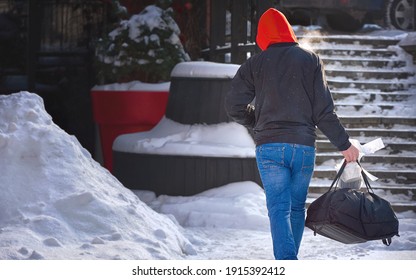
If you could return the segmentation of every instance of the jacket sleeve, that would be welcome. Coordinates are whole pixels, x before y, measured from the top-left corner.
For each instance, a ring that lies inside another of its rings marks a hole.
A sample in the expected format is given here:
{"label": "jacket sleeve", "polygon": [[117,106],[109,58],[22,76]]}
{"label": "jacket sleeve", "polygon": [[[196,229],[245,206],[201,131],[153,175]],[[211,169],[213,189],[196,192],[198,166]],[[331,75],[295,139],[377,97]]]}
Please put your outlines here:
{"label": "jacket sleeve", "polygon": [[313,116],[315,124],[330,141],[339,151],[343,151],[349,148],[351,144],[349,141],[349,136],[340,121],[334,110],[334,104],[325,76],[322,62],[318,57],[318,65],[314,74],[314,87]]}
{"label": "jacket sleeve", "polygon": [[252,129],[255,123],[255,114],[251,107],[247,106],[255,99],[255,93],[254,86],[249,64],[247,62],[241,66],[234,77],[231,83],[231,89],[227,93],[225,99],[225,108],[227,112],[229,117],[236,122],[245,126]]}

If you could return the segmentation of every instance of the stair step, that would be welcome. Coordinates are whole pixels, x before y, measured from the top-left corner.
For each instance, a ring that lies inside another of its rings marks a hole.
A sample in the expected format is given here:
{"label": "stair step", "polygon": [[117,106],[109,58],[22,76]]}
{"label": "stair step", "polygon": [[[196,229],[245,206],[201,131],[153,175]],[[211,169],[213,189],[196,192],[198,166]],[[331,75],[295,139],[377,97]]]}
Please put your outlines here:
{"label": "stair step", "polygon": [[416,82],[415,80],[406,79],[388,80],[354,80],[348,79],[341,77],[342,78],[336,77],[337,78],[331,77],[327,77],[327,81],[331,89],[332,90],[338,88],[350,88],[372,90],[380,90],[389,92],[401,90],[406,90],[412,88],[412,86],[415,86]]}
{"label": "stair step", "polygon": [[407,71],[402,70],[388,69],[379,69],[375,70],[369,69],[359,69],[354,70],[350,69],[333,69],[333,67],[327,67],[324,69],[329,80],[332,77],[344,77],[356,81],[360,79],[406,79],[410,77],[414,76],[414,74]]}
{"label": "stair step", "polygon": [[[362,102],[362,97],[357,97],[358,101],[354,100],[350,101],[340,100],[335,100],[334,102],[336,106],[349,106],[361,108],[367,106],[373,106],[380,107],[384,109],[392,109],[396,106],[403,107],[414,107],[414,104],[411,102],[407,103],[403,102],[397,102],[385,101],[387,102],[379,101],[370,101]],[[415,103],[416,105],[416,101],[415,99]]]}
{"label": "stair step", "polygon": [[344,47],[344,48],[339,47],[329,48],[321,47],[317,47],[312,49],[319,55],[334,56],[342,56],[349,57],[353,56],[360,57],[371,57],[390,58],[393,60],[397,55],[396,51],[392,50],[382,49],[366,49],[357,47],[355,48],[348,48]]}
{"label": "stair step", "polygon": [[[394,155],[382,153],[365,155],[362,159],[362,162],[367,163],[393,164],[397,163],[406,164],[416,164],[416,155]],[[343,157],[340,152],[325,152],[327,153],[318,152],[316,155],[316,163],[319,164],[329,160],[333,160],[340,161]]]}
{"label": "stair step", "polygon": [[396,45],[403,37],[391,37],[369,36],[364,36],[356,35],[358,36],[344,35],[331,35],[327,36],[317,35],[303,35],[298,37],[300,44],[305,44],[312,45],[319,43],[320,46],[324,44],[329,44],[337,46],[341,45],[345,45],[364,46],[374,48],[385,48],[392,45]]}
{"label": "stair step", "polygon": [[[400,168],[394,165],[392,166],[388,165],[378,166],[372,165],[368,166],[363,164],[364,169],[365,169],[373,175],[379,178],[382,183],[384,179],[391,179],[398,183],[408,184],[412,184],[416,183],[416,170],[406,167]],[[334,167],[325,166],[319,165],[315,167],[314,176],[316,178],[334,178],[336,174],[336,171]]]}
{"label": "stair step", "polygon": [[379,57],[369,58],[370,57],[365,58],[357,57],[359,58],[341,56],[335,57],[337,56],[324,55],[320,56],[324,63],[326,69],[331,66],[344,67],[368,67],[377,69],[389,67],[390,68],[397,68],[406,66],[406,61],[402,60],[395,60],[393,61],[389,58],[377,58]]}
{"label": "stair step", "polygon": [[363,127],[371,125],[372,126],[378,126],[382,125],[385,127],[391,128],[394,125],[401,125],[416,126],[416,117],[408,116],[370,116],[366,115],[358,116],[347,116],[338,114],[339,118],[344,125],[348,128]]}
{"label": "stair step", "polygon": [[402,212],[411,211],[416,212],[416,203],[414,202],[410,202],[408,203],[391,203],[393,210],[398,213]]}
{"label": "stair step", "polygon": [[368,102],[370,101],[382,99],[380,100],[384,101],[407,101],[412,97],[416,96],[416,92],[405,91],[393,92],[395,91],[389,92],[365,92],[360,90],[347,88],[348,89],[335,89],[331,91],[334,100],[340,99],[344,99],[352,96],[356,96],[363,99]]}
{"label": "stair step", "polygon": [[390,112],[393,116],[400,110],[401,115],[405,113],[403,112],[407,112],[406,115],[416,115],[416,107],[415,109],[416,102],[414,103],[394,102],[396,103],[390,102],[375,102],[377,103],[371,102],[351,102],[335,101],[335,110],[340,114],[344,114],[343,111],[350,111],[354,113],[359,113],[357,112],[364,109],[367,112],[373,114],[388,115]]}
{"label": "stair step", "polygon": [[[402,142],[402,143],[398,141],[393,142],[383,141],[386,147],[382,150],[387,150],[391,153],[390,154],[406,152],[410,152],[410,151],[416,154],[416,142]],[[329,140],[317,140],[316,144],[318,153],[332,152],[336,152],[337,150],[336,149]],[[366,143],[362,143],[360,144],[364,144]]]}
{"label": "stair step", "polygon": [[[381,197],[385,197],[389,194],[394,195],[403,195],[407,196],[407,200],[416,200],[416,184],[404,184],[400,185],[390,184],[384,184],[376,181],[374,182],[370,182],[370,184],[375,193],[381,196]],[[312,180],[309,188],[309,192],[308,197],[317,197],[324,193],[328,191],[331,184],[332,184],[332,180],[326,179],[322,179],[318,180]],[[365,190],[365,186],[362,186],[361,190]]]}
{"label": "stair step", "polygon": [[[347,132],[351,137],[356,139],[364,137],[372,138],[376,137],[396,139],[399,138],[403,141],[407,139],[414,142],[416,132],[416,128],[402,129],[397,129],[391,130],[393,129],[375,128],[353,128],[349,127],[351,128],[346,128]],[[317,133],[318,139],[327,139],[322,133],[318,131]]]}

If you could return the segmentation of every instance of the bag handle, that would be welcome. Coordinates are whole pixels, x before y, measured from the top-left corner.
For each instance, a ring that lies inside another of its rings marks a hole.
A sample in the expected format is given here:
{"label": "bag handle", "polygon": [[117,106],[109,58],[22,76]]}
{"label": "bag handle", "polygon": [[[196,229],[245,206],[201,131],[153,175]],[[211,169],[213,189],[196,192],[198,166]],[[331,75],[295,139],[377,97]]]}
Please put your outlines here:
{"label": "bag handle", "polygon": [[[345,158],[341,167],[335,177],[328,191],[332,191],[331,190],[334,186],[334,185],[336,186],[347,164]],[[361,174],[362,176],[368,192],[370,192],[374,193],[374,192],[369,182],[368,178],[363,169],[361,165],[357,159],[357,163],[361,169]]]}
{"label": "bag handle", "polygon": [[361,170],[361,174],[365,183],[365,184],[368,192],[372,191],[370,192],[374,193],[374,191],[371,186],[369,182],[368,178],[364,171],[364,170],[358,160],[357,163],[360,166]]}
{"label": "bag handle", "polygon": [[344,159],[343,163],[341,167],[335,177],[328,191],[332,191],[331,190],[333,187],[339,180],[341,175],[344,170],[347,163],[345,159]]}

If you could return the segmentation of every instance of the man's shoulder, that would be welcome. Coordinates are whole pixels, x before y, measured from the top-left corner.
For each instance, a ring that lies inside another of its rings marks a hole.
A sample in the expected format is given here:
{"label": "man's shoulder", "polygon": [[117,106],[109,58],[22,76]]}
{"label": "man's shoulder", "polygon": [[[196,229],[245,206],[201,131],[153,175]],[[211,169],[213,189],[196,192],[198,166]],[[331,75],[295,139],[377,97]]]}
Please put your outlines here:
{"label": "man's shoulder", "polygon": [[318,55],[313,49],[309,48],[308,47],[306,44],[300,44],[296,45],[294,49],[295,49],[300,52],[303,53],[304,53],[311,56],[318,57]]}
{"label": "man's shoulder", "polygon": [[293,56],[297,57],[300,59],[307,61],[309,61],[314,64],[318,63],[320,59],[319,55],[313,50],[301,45],[298,45],[292,49]]}

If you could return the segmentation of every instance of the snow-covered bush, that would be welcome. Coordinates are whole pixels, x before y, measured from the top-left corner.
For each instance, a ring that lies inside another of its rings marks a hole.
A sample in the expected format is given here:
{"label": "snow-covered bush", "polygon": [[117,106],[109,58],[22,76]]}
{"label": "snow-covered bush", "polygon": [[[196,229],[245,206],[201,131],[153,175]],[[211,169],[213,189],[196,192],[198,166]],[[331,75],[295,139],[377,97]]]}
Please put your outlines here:
{"label": "snow-covered bush", "polygon": [[162,82],[170,80],[170,72],[177,63],[190,60],[188,55],[185,51],[179,38],[180,30],[173,17],[173,9],[169,7],[172,0],[157,0],[155,4],[148,6],[138,14],[133,15],[129,20],[121,20],[116,28],[98,42],[96,50],[96,66],[98,82],[100,84],[119,82],[127,82],[135,80],[150,83]]}

